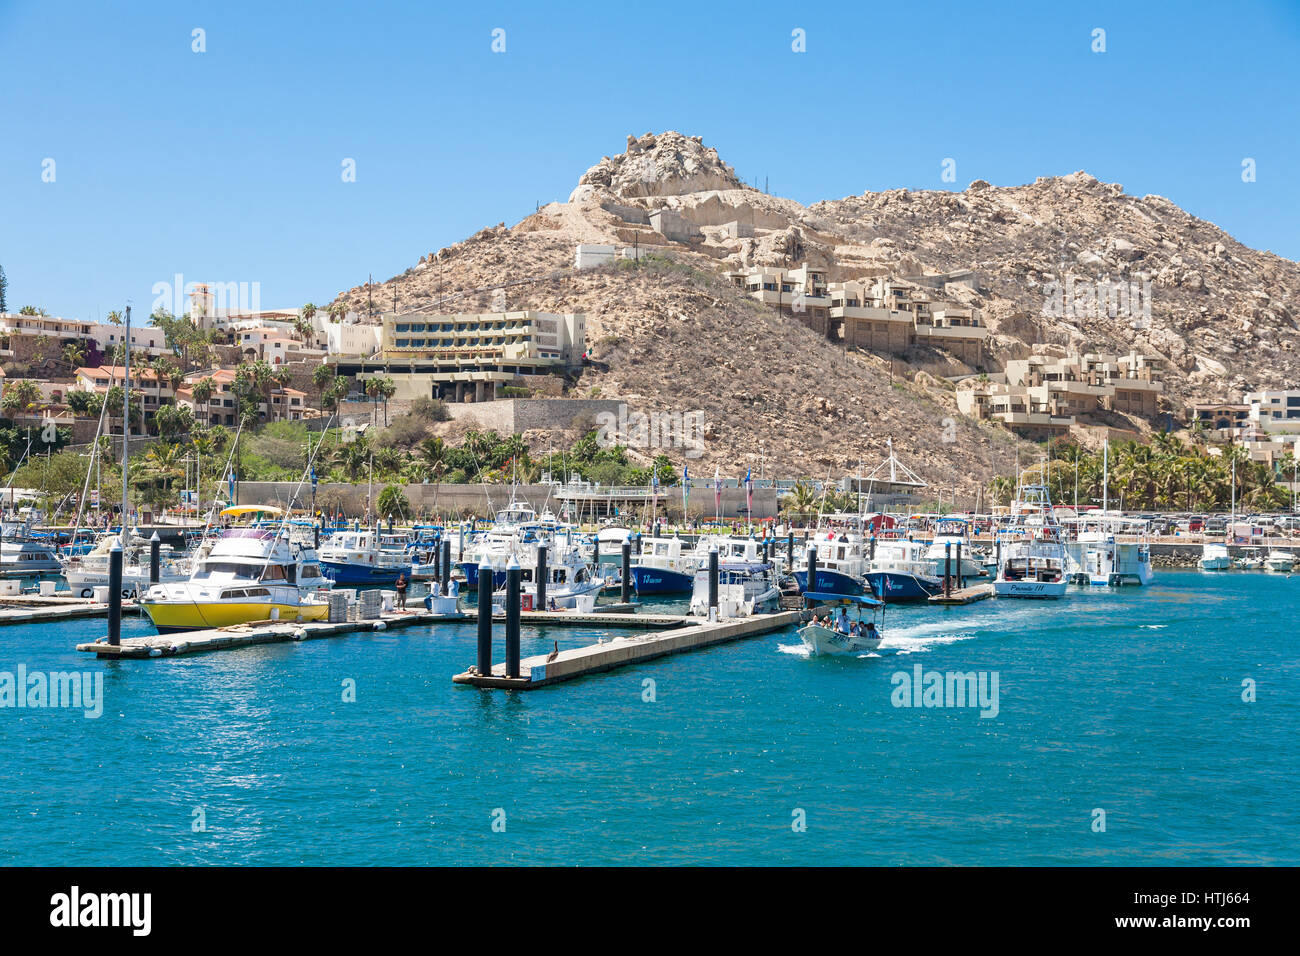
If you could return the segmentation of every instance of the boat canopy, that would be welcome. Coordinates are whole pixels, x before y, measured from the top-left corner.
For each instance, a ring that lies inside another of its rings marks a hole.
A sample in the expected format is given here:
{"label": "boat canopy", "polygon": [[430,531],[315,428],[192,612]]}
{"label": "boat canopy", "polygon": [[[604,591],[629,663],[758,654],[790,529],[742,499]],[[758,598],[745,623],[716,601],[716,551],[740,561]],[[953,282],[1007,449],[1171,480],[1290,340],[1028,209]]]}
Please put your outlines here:
{"label": "boat canopy", "polygon": [[823,604],[836,604],[857,605],[865,607],[882,607],[884,603],[868,595],[848,595],[829,592],[815,592],[805,591],[802,596],[807,599],[811,599]]}
{"label": "boat canopy", "polygon": [[248,506],[231,506],[222,510],[220,514],[224,516],[239,516],[259,513],[275,515],[279,515],[283,514],[283,510],[274,506],[246,505]]}

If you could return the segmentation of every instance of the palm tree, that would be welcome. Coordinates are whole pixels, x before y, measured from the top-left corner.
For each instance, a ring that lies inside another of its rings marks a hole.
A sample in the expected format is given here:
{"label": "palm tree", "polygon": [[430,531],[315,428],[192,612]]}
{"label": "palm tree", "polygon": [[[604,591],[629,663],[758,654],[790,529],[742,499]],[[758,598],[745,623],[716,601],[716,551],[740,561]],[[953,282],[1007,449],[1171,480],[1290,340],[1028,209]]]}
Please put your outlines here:
{"label": "palm tree", "polygon": [[74,368],[82,367],[86,359],[87,351],[84,344],[75,342],[70,342],[63,347],[63,356],[66,363]]}

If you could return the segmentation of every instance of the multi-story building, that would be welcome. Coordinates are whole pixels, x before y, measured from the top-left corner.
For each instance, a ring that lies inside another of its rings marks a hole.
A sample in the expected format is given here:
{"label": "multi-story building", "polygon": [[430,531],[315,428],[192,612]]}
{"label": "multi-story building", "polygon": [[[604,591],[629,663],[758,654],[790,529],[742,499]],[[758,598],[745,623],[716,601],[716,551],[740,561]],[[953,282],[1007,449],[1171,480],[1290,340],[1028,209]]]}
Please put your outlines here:
{"label": "multi-story building", "polygon": [[553,314],[530,311],[473,314],[389,313],[383,315],[378,357],[386,367],[385,374],[397,383],[399,399],[425,396],[457,401],[495,399],[501,386],[581,366],[585,351],[585,316],[579,313]]}
{"label": "multi-story building", "polygon": [[[231,369],[219,369],[208,373],[196,373],[189,376],[176,390],[176,404],[191,408],[197,421],[210,425],[237,426],[239,410],[235,387],[236,371]],[[305,392],[288,387],[276,387],[269,392],[269,400],[259,402],[259,421],[297,421],[309,416]],[[212,389],[206,403],[199,403],[194,397],[194,385],[204,379],[212,379]]]}
{"label": "multi-story building", "polygon": [[1017,432],[1036,439],[1066,432],[1075,421],[1105,411],[1117,411],[1148,419],[1157,415],[1163,384],[1160,380],[1161,358],[1136,352],[1121,356],[1092,353],[1059,357],[1034,354],[1023,360],[1007,361],[1005,373],[996,378],[966,379],[958,385],[956,395],[959,411],[974,418],[999,420]]}
{"label": "multi-story building", "polygon": [[1253,423],[1250,417],[1251,405],[1243,403],[1212,403],[1195,403],[1189,407],[1189,425],[1199,422],[1203,429],[1219,433],[1219,438],[1232,439],[1240,436],[1253,427]]}
{"label": "multi-story building", "polygon": [[1243,402],[1250,406],[1249,417],[1257,425],[1260,430],[1271,433],[1300,433],[1300,388],[1286,390],[1264,390],[1243,395]]}
{"label": "multi-story building", "polygon": [[[140,392],[144,424],[148,426],[159,408],[164,404],[170,404],[175,400],[176,394],[169,379],[161,378],[151,367],[131,365],[129,389]],[[105,394],[113,387],[123,385],[125,378],[125,369],[121,366],[81,367],[75,370],[76,387],[81,390]],[[110,427],[117,429],[121,419]]]}
{"label": "multi-story building", "polygon": [[[115,348],[125,340],[125,325],[93,322],[49,316],[0,313],[0,352],[8,353],[2,357],[21,363],[63,358],[63,347],[74,344],[81,346],[93,362],[97,355],[111,357]],[[151,325],[133,323],[130,335],[131,349],[151,358],[169,353],[163,331]]]}
{"label": "multi-story building", "polygon": [[899,353],[917,345],[943,348],[968,365],[979,365],[983,359],[983,345],[989,334],[982,322],[979,310],[933,297],[927,288],[916,282],[885,277],[829,282],[826,271],[805,265],[791,271],[774,267],[760,267],[726,273],[729,279],[753,298],[799,320],[817,332],[831,339],[841,339],[848,345],[872,351]]}
{"label": "multi-story building", "polygon": [[272,365],[280,365],[288,362],[319,361],[325,359],[326,351],[305,343],[283,329],[272,326],[256,326],[249,328],[231,329],[232,333],[245,361],[263,360]]}

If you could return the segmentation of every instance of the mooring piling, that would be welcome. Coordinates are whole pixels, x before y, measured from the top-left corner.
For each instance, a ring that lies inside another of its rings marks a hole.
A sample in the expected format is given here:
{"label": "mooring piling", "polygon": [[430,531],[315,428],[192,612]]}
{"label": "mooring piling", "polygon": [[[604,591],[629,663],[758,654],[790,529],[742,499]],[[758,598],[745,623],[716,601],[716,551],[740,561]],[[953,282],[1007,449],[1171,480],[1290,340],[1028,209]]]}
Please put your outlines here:
{"label": "mooring piling", "polygon": [[513,553],[507,565],[507,587],[505,615],[505,633],[506,677],[517,679],[520,675],[520,623],[521,601],[521,568]]}
{"label": "mooring piling", "polygon": [[485,555],[484,561],[478,566],[478,604],[477,627],[477,673],[482,674],[492,674],[492,608],[493,574],[489,558]]}
{"label": "mooring piling", "polygon": [[108,640],[110,645],[116,646],[120,645],[122,592],[123,584],[123,553],[120,539],[113,543],[109,556],[109,597]]}
{"label": "mooring piling", "polygon": [[150,573],[149,578],[150,584],[155,584],[159,583],[160,577],[160,555],[161,539],[156,529],[150,540]]}
{"label": "mooring piling", "polygon": [[621,599],[622,603],[626,604],[630,602],[631,579],[630,571],[631,561],[631,543],[625,540],[622,545],[621,588]]}
{"label": "mooring piling", "polygon": [[537,605],[533,610],[547,610],[547,604],[548,564],[547,565],[548,549],[545,544],[539,544],[536,551],[537,557],[535,573],[536,593],[536,601]]}

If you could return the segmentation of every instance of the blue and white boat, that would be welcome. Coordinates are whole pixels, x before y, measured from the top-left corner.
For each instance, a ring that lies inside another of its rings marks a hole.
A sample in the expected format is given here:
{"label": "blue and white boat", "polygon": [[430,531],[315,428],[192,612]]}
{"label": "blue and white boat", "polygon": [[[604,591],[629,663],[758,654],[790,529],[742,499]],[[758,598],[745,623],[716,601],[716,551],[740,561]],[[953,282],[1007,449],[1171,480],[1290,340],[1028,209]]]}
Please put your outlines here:
{"label": "blue and white boat", "polygon": [[326,542],[322,542],[319,554],[322,574],[336,585],[379,586],[393,586],[400,574],[410,579],[412,572],[412,562],[401,546],[384,544],[377,529],[354,529],[337,532]]}
{"label": "blue and white boat", "polygon": [[927,543],[905,539],[883,539],[876,542],[874,556],[870,561],[865,577],[877,598],[887,603],[899,603],[924,600],[942,589],[942,578],[933,573],[931,564],[926,555]]}
{"label": "blue and white boat", "polygon": [[[795,565],[792,572],[801,593],[810,590],[815,592],[850,596],[862,594],[867,587],[864,575],[866,567],[861,536],[857,533],[820,531],[801,546],[796,546]],[[816,579],[810,589],[808,579],[808,551],[816,547],[817,562]]]}
{"label": "blue and white boat", "polygon": [[697,552],[685,548],[680,538],[674,537],[646,537],[641,539],[641,552],[630,565],[633,588],[640,596],[683,593],[692,591],[695,572],[701,565],[701,560]]}

